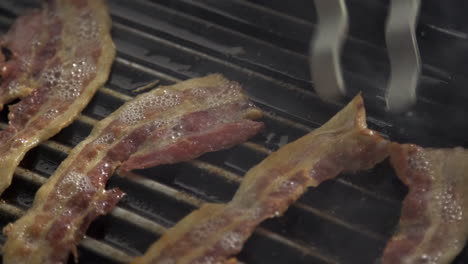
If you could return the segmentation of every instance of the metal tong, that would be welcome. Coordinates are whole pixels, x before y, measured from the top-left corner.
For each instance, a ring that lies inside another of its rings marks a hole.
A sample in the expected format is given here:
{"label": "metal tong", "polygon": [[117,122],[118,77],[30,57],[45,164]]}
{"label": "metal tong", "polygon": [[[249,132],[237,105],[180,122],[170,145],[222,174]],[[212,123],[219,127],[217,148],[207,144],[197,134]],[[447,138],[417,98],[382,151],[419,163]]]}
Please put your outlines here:
{"label": "metal tong", "polygon": [[[416,89],[421,69],[419,52],[415,34],[420,5],[420,0],[392,0],[386,26],[386,42],[390,63],[390,75],[386,97],[387,110],[397,113],[403,112],[409,109],[416,101]],[[317,94],[325,101],[338,101],[346,92],[341,66],[340,58],[341,52],[348,30],[349,20],[345,0],[314,0],[319,20],[318,30],[311,43],[311,54],[310,58],[311,72]]]}

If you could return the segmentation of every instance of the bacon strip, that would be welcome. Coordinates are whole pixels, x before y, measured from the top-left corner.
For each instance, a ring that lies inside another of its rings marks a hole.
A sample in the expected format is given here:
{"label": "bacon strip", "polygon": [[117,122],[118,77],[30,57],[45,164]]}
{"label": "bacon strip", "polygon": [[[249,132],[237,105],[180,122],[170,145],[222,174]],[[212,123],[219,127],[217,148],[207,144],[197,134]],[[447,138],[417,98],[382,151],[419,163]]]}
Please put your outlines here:
{"label": "bacon strip", "polygon": [[105,183],[119,165],[131,169],[189,160],[205,152],[226,148],[244,141],[259,132],[263,127],[263,123],[250,120],[261,117],[262,113],[253,106],[242,92],[238,83],[228,81],[219,75],[212,75],[204,78],[194,79],[168,87],[163,87],[139,96],[123,106],[106,118],[98,122],[88,138],[75,147],[51,177],[37,192],[33,206],[22,218],[6,227],[4,231],[8,238],[4,248],[4,263],[65,263],[70,252],[83,236],[91,221],[99,215],[108,213],[122,197],[123,193],[119,189],[105,190]]}
{"label": "bacon strip", "polygon": [[404,200],[398,230],[388,243],[384,251],[382,264],[413,263],[442,264],[451,262],[463,248],[468,236],[468,223],[465,214],[468,210],[468,198],[466,186],[468,186],[468,150],[462,148],[446,149],[437,149],[423,148],[410,144],[402,145],[393,143],[391,147],[391,162],[395,169],[398,176],[410,189]]}
{"label": "bacon strip", "polygon": [[294,142],[287,144],[247,172],[241,185],[231,202],[224,204],[206,204],[186,217],[172,228],[141,257],[136,259],[133,263],[138,264],[156,263],[160,264],[167,263],[185,264],[228,263],[227,259],[241,250],[242,246],[257,225],[266,219],[280,215],[311,186],[318,186],[321,182],[335,177],[343,171],[355,171],[370,168],[385,158],[388,154],[388,142],[372,131],[366,128],[365,113],[362,97],[357,96],[353,101],[324,125]]}
{"label": "bacon strip", "polygon": [[101,0],[49,0],[43,2],[43,9],[30,11],[18,19],[7,35],[2,38],[1,45],[11,50],[11,58],[0,57],[1,76],[0,95],[0,106],[16,97],[22,97],[21,101],[10,108],[8,128],[0,132],[0,194],[10,185],[14,170],[27,152],[41,142],[51,137],[73,121],[88,103],[98,88],[102,86],[107,79],[115,53],[115,49],[110,36],[111,22],[105,2]]}

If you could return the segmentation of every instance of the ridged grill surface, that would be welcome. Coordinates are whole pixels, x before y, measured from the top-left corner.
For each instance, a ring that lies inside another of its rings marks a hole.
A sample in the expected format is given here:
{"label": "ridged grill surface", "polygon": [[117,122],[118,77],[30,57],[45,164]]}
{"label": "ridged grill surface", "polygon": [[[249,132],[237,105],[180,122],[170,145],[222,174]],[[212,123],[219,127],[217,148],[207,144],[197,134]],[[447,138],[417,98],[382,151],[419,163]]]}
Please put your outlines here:
{"label": "ridged grill surface", "polygon": [[[223,202],[230,200],[247,170],[266,157],[269,152],[321,125],[345,104],[327,104],[319,100],[311,87],[307,57],[308,43],[315,29],[316,18],[312,0],[198,0],[109,0],[113,23],[113,36],[118,52],[110,79],[98,92],[78,120],[51,139],[28,153],[18,169],[12,185],[4,194],[0,206],[0,227],[19,217],[31,204],[38,187],[49,177],[71,149],[88,135],[94,124],[137,94],[131,90],[156,79],[163,85],[217,71],[243,84],[251,99],[265,111],[266,130],[248,142],[228,150],[207,154],[191,162],[136,171],[132,177],[123,177],[116,173],[109,182],[109,187],[119,187],[128,194],[111,214],[93,223],[79,249],[81,263],[126,263],[134,256],[139,255],[168,228],[206,201]],[[444,1],[434,0],[423,1],[418,37],[423,63],[423,73],[418,90],[418,103],[412,112],[396,116],[385,112],[383,98],[389,69],[384,44],[384,26],[388,3],[384,0],[347,0],[351,21],[350,36],[346,42],[343,59],[349,99],[361,90],[365,96],[369,126],[393,140],[437,147],[468,146],[468,123],[467,119],[468,77],[465,72],[468,68],[468,22],[463,12],[468,6],[465,0]],[[309,191],[280,218],[267,221],[258,228],[238,257],[247,264],[288,263],[376,263],[396,225],[406,188],[398,181],[388,163],[384,162],[370,171],[353,175],[343,175]],[[39,3],[32,0],[1,0],[0,5],[0,32],[5,33],[17,15],[27,8],[34,7]],[[465,249],[454,263],[468,263],[468,250]],[[7,119],[5,110],[0,116],[0,127],[5,128]]]}

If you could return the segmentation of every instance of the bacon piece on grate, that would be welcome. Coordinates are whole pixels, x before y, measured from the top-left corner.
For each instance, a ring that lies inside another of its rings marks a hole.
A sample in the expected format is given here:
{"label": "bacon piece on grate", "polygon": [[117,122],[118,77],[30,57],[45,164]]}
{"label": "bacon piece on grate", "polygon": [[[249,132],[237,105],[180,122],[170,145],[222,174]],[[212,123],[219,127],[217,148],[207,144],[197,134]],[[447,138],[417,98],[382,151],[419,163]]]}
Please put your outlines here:
{"label": "bacon piece on grate", "polygon": [[211,75],[207,77],[189,80],[169,87],[162,87],[141,95],[128,102],[106,118],[98,122],[89,136],[71,151],[68,157],[42,187],[38,191],[32,208],[16,222],[6,227],[4,231],[8,238],[4,248],[4,263],[65,263],[70,252],[82,238],[91,221],[100,215],[108,213],[124,195],[119,189],[105,190],[105,184],[116,168],[122,165],[128,169],[132,169],[190,160],[206,152],[219,150],[243,142],[263,129],[263,123],[250,120],[262,117],[262,113],[254,107],[243,93],[239,84],[229,81],[218,75]]}
{"label": "bacon piece on grate", "polygon": [[371,168],[377,163],[383,160],[388,154],[388,142],[371,130],[367,129],[365,113],[362,97],[357,96],[353,101],[324,125],[301,138],[284,146],[247,172],[240,187],[232,200],[226,204],[206,204],[186,217],[173,227],[142,256],[134,261],[135,264],[153,264],[174,263],[180,264],[229,263],[228,259],[240,251],[244,243],[252,233],[257,225],[266,219],[280,215],[310,187],[318,186],[321,182],[335,177],[343,171],[351,172]]}
{"label": "bacon piece on grate", "polygon": [[444,149],[438,149],[424,148],[410,144],[401,145],[393,143],[391,147],[391,162],[398,176],[410,190],[404,200],[398,230],[395,235],[391,238],[384,251],[382,264],[398,263],[445,264],[450,263],[462,251],[468,236],[468,223],[466,217],[468,210],[468,197],[467,193],[468,179],[468,150],[462,148]]}

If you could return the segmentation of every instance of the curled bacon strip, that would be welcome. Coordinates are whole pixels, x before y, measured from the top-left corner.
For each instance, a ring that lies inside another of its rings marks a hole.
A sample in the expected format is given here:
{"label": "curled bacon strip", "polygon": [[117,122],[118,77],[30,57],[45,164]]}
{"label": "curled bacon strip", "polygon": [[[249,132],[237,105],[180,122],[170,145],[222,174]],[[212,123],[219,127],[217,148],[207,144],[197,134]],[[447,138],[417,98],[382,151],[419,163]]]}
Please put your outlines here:
{"label": "curled bacon strip", "polygon": [[468,209],[468,197],[466,188],[468,184],[468,150],[462,148],[446,149],[437,149],[423,148],[410,144],[402,145],[393,143],[391,147],[391,162],[395,169],[398,177],[408,186],[409,191],[404,200],[398,230],[388,243],[384,251],[382,263],[387,264],[407,263],[428,264],[441,264],[450,263],[464,247],[468,236],[468,224],[465,213]]}
{"label": "curled bacon strip", "polygon": [[73,121],[88,103],[98,88],[102,86],[107,79],[115,53],[115,49],[110,36],[111,21],[104,0],[49,0],[43,2],[42,10],[33,10],[18,18],[10,31],[1,39],[2,49],[8,48],[11,52],[10,56],[2,56],[0,63],[1,70],[0,97],[0,108],[7,102],[15,98],[22,97],[21,101],[10,107],[9,126],[0,133],[0,194],[10,185],[14,170],[27,152],[41,142],[51,137]]}
{"label": "curled bacon strip", "polygon": [[367,129],[363,102],[361,97],[357,96],[353,101],[324,125],[294,142],[287,144],[247,172],[241,185],[231,202],[224,204],[206,204],[186,217],[168,231],[159,241],[152,245],[145,255],[135,260],[133,264],[162,263],[190,263],[194,264],[219,263],[228,263],[227,259],[241,250],[242,246],[257,225],[266,219],[280,215],[311,186],[316,186],[325,180],[333,178],[343,171],[355,171],[373,167],[376,163],[382,161],[388,154],[388,142],[372,131]]}
{"label": "curled bacon strip", "polygon": [[98,122],[88,138],[75,147],[49,180],[38,191],[32,208],[16,222],[6,227],[4,231],[8,238],[4,248],[4,263],[64,263],[73,247],[80,241],[91,221],[99,215],[108,213],[122,197],[123,193],[119,189],[105,190],[105,183],[119,165],[128,169],[133,169],[188,160],[207,152],[229,147],[244,141],[259,132],[263,127],[263,123],[250,120],[260,118],[262,113],[252,106],[237,83],[228,81],[219,75],[212,75],[204,78],[194,79],[168,87],[163,87],[139,96],[133,100],[128,102],[108,117]]}

